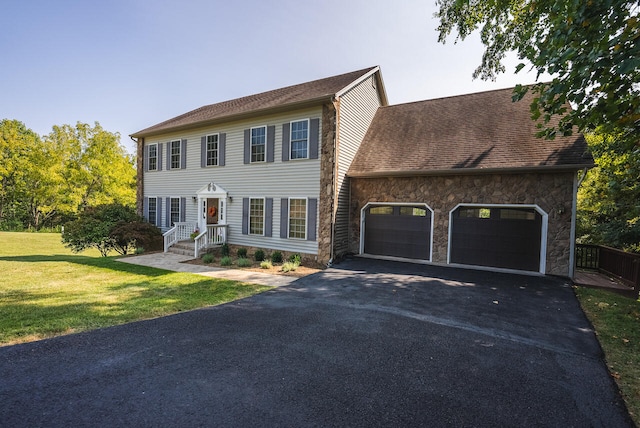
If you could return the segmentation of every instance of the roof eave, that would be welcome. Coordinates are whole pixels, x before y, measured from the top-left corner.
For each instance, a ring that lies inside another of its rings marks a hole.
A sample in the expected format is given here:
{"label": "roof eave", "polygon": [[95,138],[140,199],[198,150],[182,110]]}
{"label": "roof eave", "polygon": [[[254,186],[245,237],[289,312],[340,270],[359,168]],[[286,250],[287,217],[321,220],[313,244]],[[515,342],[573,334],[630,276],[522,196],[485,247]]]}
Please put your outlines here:
{"label": "roof eave", "polygon": [[588,164],[557,165],[547,166],[533,166],[502,168],[464,168],[436,170],[410,170],[388,171],[356,172],[350,172],[346,175],[351,178],[369,178],[392,177],[427,176],[467,175],[488,174],[494,174],[498,173],[505,174],[525,173],[546,172],[564,172],[577,171],[594,167],[593,163]]}
{"label": "roof eave", "polygon": [[335,94],[328,94],[318,97],[298,102],[285,104],[273,107],[251,110],[251,111],[221,116],[215,118],[172,127],[146,131],[148,128],[142,130],[129,135],[134,138],[149,137],[168,133],[181,131],[204,127],[221,123],[241,120],[269,114],[274,114],[290,110],[316,106],[331,102]]}

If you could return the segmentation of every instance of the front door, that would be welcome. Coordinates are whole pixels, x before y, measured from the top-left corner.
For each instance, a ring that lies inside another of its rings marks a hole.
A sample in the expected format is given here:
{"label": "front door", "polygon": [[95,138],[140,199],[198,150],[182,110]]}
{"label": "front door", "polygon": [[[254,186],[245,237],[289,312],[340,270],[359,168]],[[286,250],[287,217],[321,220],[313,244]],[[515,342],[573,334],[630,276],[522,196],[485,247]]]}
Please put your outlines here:
{"label": "front door", "polygon": [[207,198],[206,203],[207,208],[206,213],[206,225],[218,224],[219,220],[219,198]]}

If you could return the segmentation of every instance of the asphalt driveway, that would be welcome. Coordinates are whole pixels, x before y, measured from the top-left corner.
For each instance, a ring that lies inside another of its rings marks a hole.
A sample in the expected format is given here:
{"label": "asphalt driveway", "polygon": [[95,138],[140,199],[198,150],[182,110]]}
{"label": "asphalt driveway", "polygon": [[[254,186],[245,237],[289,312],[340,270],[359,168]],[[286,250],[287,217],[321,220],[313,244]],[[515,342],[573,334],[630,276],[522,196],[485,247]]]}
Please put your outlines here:
{"label": "asphalt driveway", "polygon": [[570,288],[564,280],[355,259],[288,285],[238,302],[157,319],[0,349],[0,425],[13,427],[56,426],[263,426],[352,426],[501,426],[616,427],[633,426],[603,362],[600,347]]}

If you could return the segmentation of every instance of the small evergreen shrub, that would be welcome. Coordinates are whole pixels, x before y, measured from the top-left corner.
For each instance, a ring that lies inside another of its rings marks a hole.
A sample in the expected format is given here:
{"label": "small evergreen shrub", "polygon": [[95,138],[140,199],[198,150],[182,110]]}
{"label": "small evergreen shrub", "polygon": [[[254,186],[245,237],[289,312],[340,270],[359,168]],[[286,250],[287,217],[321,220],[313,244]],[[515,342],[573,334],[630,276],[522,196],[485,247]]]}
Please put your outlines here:
{"label": "small evergreen shrub", "polygon": [[207,253],[202,256],[202,260],[203,262],[208,264],[213,262],[214,261],[214,257],[213,254],[209,253]]}
{"label": "small evergreen shrub", "polygon": [[137,247],[134,252],[137,255],[143,254],[145,250],[144,247]]}
{"label": "small evergreen shrub", "polygon": [[288,260],[290,262],[298,265],[298,267],[301,263],[301,255],[296,253],[291,255]]}
{"label": "small evergreen shrub", "polygon": [[232,260],[230,256],[225,256],[221,258],[220,263],[221,266],[231,266],[232,264]]}
{"label": "small evergreen shrub", "polygon": [[239,258],[236,263],[238,267],[251,267],[252,265],[252,261],[247,258]]}
{"label": "small evergreen shrub", "polygon": [[247,249],[245,248],[240,248],[237,250],[237,254],[238,258],[246,258],[247,256]]}
{"label": "small evergreen shrub", "polygon": [[265,260],[265,254],[263,250],[257,250],[254,254],[254,258],[256,262],[261,262]]}
{"label": "small evergreen shrub", "polygon": [[227,243],[224,243],[221,247],[221,256],[226,257],[230,255],[230,251],[229,247]]}
{"label": "small evergreen shrub", "polygon": [[273,266],[270,260],[265,260],[260,263],[260,267],[263,269],[271,269]]}
{"label": "small evergreen shrub", "polygon": [[298,268],[299,264],[292,262],[287,262],[283,264],[281,270],[286,273],[287,272],[294,271]]}
{"label": "small evergreen shrub", "polygon": [[283,259],[283,256],[281,252],[279,251],[274,251],[276,252],[272,253],[271,258],[272,263],[282,263]]}

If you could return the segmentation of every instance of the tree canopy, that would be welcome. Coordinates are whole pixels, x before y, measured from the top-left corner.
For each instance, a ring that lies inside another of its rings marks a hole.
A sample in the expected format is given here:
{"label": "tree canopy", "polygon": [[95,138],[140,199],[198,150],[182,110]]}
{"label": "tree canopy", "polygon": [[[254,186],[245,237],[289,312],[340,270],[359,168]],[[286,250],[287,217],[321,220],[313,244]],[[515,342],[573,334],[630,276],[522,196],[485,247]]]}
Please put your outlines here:
{"label": "tree canopy", "polygon": [[[638,15],[640,7],[638,0],[435,0],[439,9],[435,16],[440,19],[439,40],[442,44],[453,31],[457,33],[456,40],[463,39],[479,28],[482,42],[486,47],[481,63],[473,74],[473,78],[494,79],[497,74],[506,71],[503,62],[507,52],[516,52],[522,61],[516,68],[516,73],[528,66],[537,71],[538,79],[546,73],[552,76],[551,82],[539,82],[531,86],[517,86],[514,95],[514,100],[520,100],[529,89],[536,95],[531,106],[532,118],[542,120],[540,135],[551,139],[558,133],[569,135],[575,127],[582,132],[599,127],[602,132],[613,135],[626,143],[626,150],[630,150],[638,141],[640,132],[640,23]],[[563,115],[556,128],[548,123],[552,115]],[[568,102],[573,108],[570,112],[567,108]]]}
{"label": "tree canopy", "polygon": [[135,204],[135,169],[133,156],[129,155],[121,144],[119,134],[106,131],[96,122],[93,127],[79,122],[74,126],[66,125],[54,126],[51,134],[41,137],[17,120],[4,119],[0,123],[0,229],[20,229],[30,227],[38,229],[45,223],[54,226],[75,215],[87,207],[115,203],[130,205]]}

